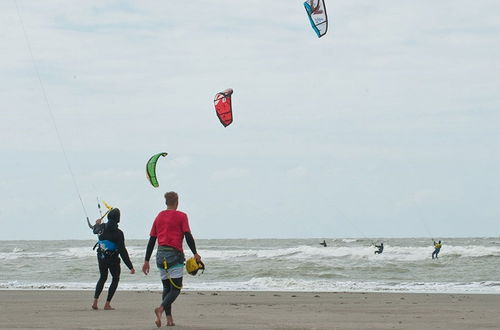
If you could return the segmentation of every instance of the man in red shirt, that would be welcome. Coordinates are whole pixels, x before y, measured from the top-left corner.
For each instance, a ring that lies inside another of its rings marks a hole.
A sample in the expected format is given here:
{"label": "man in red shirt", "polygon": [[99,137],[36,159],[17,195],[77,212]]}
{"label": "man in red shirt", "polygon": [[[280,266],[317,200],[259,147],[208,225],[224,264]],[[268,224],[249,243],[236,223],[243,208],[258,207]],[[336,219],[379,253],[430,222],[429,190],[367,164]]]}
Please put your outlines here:
{"label": "man in red shirt", "polygon": [[197,253],[195,242],[191,232],[186,214],[177,210],[178,204],[178,195],[174,192],[167,192],[164,196],[166,201],[167,209],[159,213],[156,218],[151,229],[149,242],[147,247],[144,264],[142,268],[143,272],[147,275],[150,269],[149,261],[157,239],[158,241],[158,246],[156,258],[156,263],[160,273],[163,286],[162,302],[160,306],[154,310],[156,317],[155,323],[159,328],[161,325],[161,316],[164,310],[167,318],[167,326],[171,326],[175,325],[172,317],[171,306],[179,294],[182,287],[183,267],[185,258],[183,251],[183,238],[185,237],[186,241],[196,260],[200,262],[201,258]]}

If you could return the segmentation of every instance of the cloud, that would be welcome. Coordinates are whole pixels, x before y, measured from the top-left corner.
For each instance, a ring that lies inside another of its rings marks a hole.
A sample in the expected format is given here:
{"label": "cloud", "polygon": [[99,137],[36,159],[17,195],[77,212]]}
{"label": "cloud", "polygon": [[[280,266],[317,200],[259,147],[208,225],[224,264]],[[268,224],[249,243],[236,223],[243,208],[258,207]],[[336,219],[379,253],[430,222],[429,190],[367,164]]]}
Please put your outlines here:
{"label": "cloud", "polygon": [[225,169],[218,170],[212,173],[210,177],[212,181],[223,181],[227,180],[240,179],[248,177],[250,174],[249,170],[245,168],[223,168]]}
{"label": "cloud", "polygon": [[287,176],[292,178],[297,177],[303,177],[307,176],[308,172],[308,170],[304,167],[299,165],[299,166],[292,168],[287,170],[286,173]]}

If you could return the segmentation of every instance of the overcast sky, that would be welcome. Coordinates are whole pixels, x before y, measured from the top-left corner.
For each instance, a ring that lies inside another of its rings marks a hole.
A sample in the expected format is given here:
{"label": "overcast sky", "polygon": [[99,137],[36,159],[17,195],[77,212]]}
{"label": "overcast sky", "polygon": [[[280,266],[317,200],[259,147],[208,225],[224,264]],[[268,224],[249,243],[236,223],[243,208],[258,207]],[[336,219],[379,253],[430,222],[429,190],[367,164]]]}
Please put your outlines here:
{"label": "overcast sky", "polygon": [[[500,236],[500,12],[499,0],[379,1],[338,0],[325,2],[329,17],[329,32],[319,40],[310,26],[301,1],[106,1],[6,0],[0,2],[0,214],[0,239],[93,239],[85,223],[85,215],[55,131],[57,127],[88,216],[94,220],[98,215],[96,196],[122,210],[121,227],[128,238],[147,238],[153,219],[164,207],[163,192],[174,190],[180,194],[180,209],[188,213],[195,238],[382,237]],[[225,129],[219,122],[212,105],[215,93],[233,87],[234,123]],[[152,188],[145,176],[145,163],[152,154],[165,151],[170,154],[158,162],[159,188]],[[40,74],[40,82],[30,54],[30,47]]]}

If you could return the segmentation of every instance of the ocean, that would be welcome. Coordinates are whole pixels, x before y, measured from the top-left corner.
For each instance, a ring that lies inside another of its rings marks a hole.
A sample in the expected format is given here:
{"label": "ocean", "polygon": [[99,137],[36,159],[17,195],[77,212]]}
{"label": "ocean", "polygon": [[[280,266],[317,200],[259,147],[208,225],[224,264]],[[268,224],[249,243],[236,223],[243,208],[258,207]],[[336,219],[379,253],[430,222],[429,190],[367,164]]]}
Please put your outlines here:
{"label": "ocean", "polygon": [[[206,266],[205,273],[196,276],[184,275],[184,290],[243,291],[301,291],[324,292],[405,292],[460,293],[485,293],[500,294],[500,238],[441,238],[443,245],[438,260],[430,259],[433,248],[430,238],[326,239],[328,246],[324,247],[319,244],[323,239],[197,239],[197,248]],[[0,241],[0,289],[10,289],[93,290],[98,277],[96,254],[92,249],[95,240],[72,240],[68,241]],[[127,247],[136,271],[136,275],[131,275],[123,262],[119,290],[159,290],[161,286],[158,270],[154,267],[147,277],[141,271],[147,240],[127,240]],[[375,255],[373,242],[383,242],[385,247],[383,254]],[[186,255],[190,257],[190,250],[185,246]]]}

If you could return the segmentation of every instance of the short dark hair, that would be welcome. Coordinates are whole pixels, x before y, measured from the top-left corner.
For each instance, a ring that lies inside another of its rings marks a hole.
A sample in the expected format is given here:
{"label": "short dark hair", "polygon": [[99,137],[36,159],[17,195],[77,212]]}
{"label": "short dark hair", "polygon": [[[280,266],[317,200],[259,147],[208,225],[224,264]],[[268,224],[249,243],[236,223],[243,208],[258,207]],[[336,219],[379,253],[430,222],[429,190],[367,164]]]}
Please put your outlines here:
{"label": "short dark hair", "polygon": [[172,191],[165,193],[164,198],[165,196],[165,201],[167,206],[174,206],[178,201],[178,194],[175,192]]}

